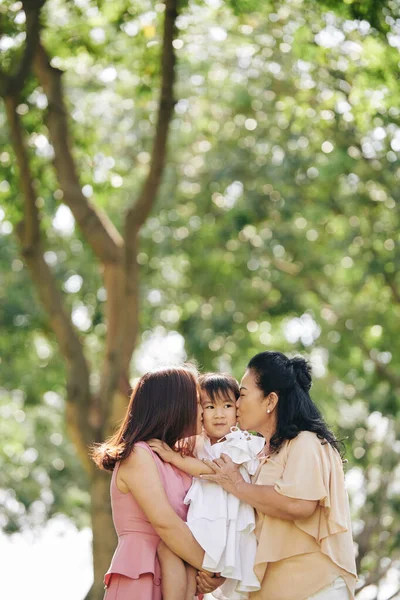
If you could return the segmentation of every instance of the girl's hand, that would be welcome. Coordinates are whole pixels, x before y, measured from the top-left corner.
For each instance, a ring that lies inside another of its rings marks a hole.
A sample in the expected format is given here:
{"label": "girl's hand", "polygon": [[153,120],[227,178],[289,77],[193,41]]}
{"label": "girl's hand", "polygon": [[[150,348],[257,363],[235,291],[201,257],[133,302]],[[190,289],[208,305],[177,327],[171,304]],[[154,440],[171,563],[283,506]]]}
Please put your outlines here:
{"label": "girl's hand", "polygon": [[215,474],[209,475],[200,475],[200,479],[208,480],[219,484],[222,488],[228,492],[235,494],[236,487],[239,483],[244,482],[239,470],[239,465],[233,462],[231,458],[226,454],[222,454],[220,458],[213,461],[209,460],[202,461],[213,470]]}
{"label": "girl's hand", "polygon": [[177,455],[177,453],[164,442],[160,440],[156,439],[152,439],[146,443],[150,446],[150,447],[164,462],[169,463],[173,463]]}
{"label": "girl's hand", "polygon": [[217,572],[214,576],[210,573],[205,571],[199,571],[196,578],[197,584],[197,594],[203,594],[210,593],[219,587],[225,582],[225,578],[220,576]]}

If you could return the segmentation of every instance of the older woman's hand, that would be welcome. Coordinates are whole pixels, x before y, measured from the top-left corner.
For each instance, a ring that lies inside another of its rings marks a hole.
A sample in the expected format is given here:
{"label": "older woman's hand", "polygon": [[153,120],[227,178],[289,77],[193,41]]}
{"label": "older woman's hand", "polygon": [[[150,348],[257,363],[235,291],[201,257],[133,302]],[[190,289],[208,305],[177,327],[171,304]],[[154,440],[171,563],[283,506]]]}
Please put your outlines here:
{"label": "older woman's hand", "polygon": [[220,458],[212,461],[204,459],[203,462],[213,470],[215,474],[205,474],[200,476],[200,478],[206,480],[214,482],[220,485],[226,491],[234,494],[237,484],[243,482],[244,480],[241,475],[239,469],[239,465],[233,462],[231,458],[226,454],[222,454]]}
{"label": "older woman's hand", "polygon": [[218,574],[213,575],[207,572],[203,571],[198,571],[197,578],[196,577],[197,585],[197,594],[204,594],[211,593],[219,587],[224,583],[226,579]]}

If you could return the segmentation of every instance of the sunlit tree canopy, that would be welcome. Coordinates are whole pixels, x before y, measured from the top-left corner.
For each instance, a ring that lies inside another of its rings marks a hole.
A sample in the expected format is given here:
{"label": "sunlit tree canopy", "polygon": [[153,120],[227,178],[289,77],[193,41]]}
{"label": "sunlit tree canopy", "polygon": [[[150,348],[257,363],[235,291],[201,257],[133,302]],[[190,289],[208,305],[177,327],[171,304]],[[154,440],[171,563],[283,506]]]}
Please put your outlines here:
{"label": "sunlit tree canopy", "polygon": [[[352,501],[361,590],[369,585],[374,594],[398,584],[400,535],[399,409],[400,309],[399,201],[400,197],[400,116],[399,95],[400,3],[396,1],[301,1],[212,0],[180,3],[170,50],[176,57],[173,113],[169,126],[161,183],[148,216],[131,238],[125,216],[145,188],[158,148],[154,143],[163,70],[165,4],[161,2],[133,1],[47,0],[41,10],[40,42],[47,52],[54,77],[61,72],[71,157],[76,169],[81,197],[112,223],[119,241],[137,240],[134,257],[139,270],[137,330],[124,376],[130,381],[161,360],[195,359],[202,370],[223,370],[240,378],[251,355],[269,348],[308,357],[314,369],[313,397],[347,445],[347,479]],[[64,416],[69,402],[65,361],[47,309],[42,305],[18,237],[18,224],[24,217],[24,186],[6,107],[11,97],[23,133],[40,224],[43,255],[88,364],[92,428],[99,436],[116,422],[117,413],[109,413],[101,426],[93,415],[101,403],[110,319],[110,285],[104,267],[68,199],[74,191],[60,178],[61,146],[54,142],[54,104],[34,59],[16,96],[9,84],[24,55],[31,12],[39,2],[1,2],[0,89],[4,101],[0,109],[0,320],[1,432],[0,469],[1,526],[8,532],[43,523],[57,513],[65,513],[80,526],[89,524],[90,479],[79,461],[74,436],[68,433]]]}

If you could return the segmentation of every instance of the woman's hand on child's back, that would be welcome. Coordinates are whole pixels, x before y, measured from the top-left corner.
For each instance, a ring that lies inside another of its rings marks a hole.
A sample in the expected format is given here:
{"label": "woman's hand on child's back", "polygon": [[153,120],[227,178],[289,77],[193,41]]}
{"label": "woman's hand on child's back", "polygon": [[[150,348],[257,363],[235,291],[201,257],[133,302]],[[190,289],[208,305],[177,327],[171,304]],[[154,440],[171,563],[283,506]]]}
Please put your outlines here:
{"label": "woman's hand on child's back", "polygon": [[164,442],[160,440],[156,439],[152,439],[146,443],[150,446],[150,447],[164,462],[169,463],[173,463],[177,455],[177,453]]}

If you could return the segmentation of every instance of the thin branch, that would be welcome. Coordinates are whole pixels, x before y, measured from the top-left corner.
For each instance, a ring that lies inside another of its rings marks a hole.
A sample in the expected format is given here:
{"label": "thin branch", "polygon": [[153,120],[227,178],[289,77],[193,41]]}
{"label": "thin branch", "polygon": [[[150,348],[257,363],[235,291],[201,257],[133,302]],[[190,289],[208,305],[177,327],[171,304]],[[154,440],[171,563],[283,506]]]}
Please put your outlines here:
{"label": "thin branch", "polygon": [[26,40],[21,60],[14,65],[13,72],[8,74],[1,72],[0,79],[0,97],[13,96],[18,96],[22,90],[28,75],[31,69],[34,54],[39,43],[40,23],[40,17],[41,9],[46,0],[24,0],[22,3],[26,17]]}
{"label": "thin branch", "polygon": [[92,439],[92,433],[87,418],[90,397],[89,382],[89,371],[80,340],[63,305],[62,295],[57,286],[53,275],[44,258],[40,235],[40,224],[32,175],[30,169],[28,154],[23,135],[19,116],[16,110],[19,101],[14,97],[6,97],[5,101],[6,111],[10,129],[12,143],[20,173],[20,179],[24,202],[24,218],[16,230],[20,243],[22,255],[30,271],[32,279],[42,303],[48,315],[51,327],[54,333],[67,366],[67,416],[72,434],[83,456],[87,456],[87,445]]}
{"label": "thin branch", "polygon": [[36,204],[36,196],[33,184],[27,152],[26,146],[24,142],[19,116],[17,110],[18,102],[16,98],[11,96],[4,99],[7,117],[10,129],[12,143],[20,173],[19,179],[21,186],[24,199],[24,213],[23,234],[21,238],[23,252],[29,254],[31,248],[35,248],[40,242],[40,236],[38,210]]}
{"label": "thin branch", "polygon": [[391,369],[386,365],[382,363],[375,357],[371,355],[371,351],[366,345],[360,336],[358,339],[360,346],[368,356],[373,362],[375,366],[377,372],[382,378],[387,380],[392,386],[396,388],[400,388],[400,376],[398,375]]}
{"label": "thin branch", "polygon": [[34,68],[39,81],[45,92],[48,99],[48,111],[47,124],[55,155],[55,166],[60,186],[63,192],[63,201],[71,210],[84,236],[96,255],[103,264],[110,263],[123,262],[123,242],[122,237],[109,219],[107,215],[91,204],[83,194],[76,165],[72,154],[67,114],[64,99],[64,93],[61,78],[63,73],[51,65],[49,58],[43,46],[39,43],[34,62]]}
{"label": "thin branch", "polygon": [[162,76],[160,98],[158,108],[158,115],[154,141],[151,156],[150,167],[148,175],[138,199],[129,210],[126,217],[125,241],[128,249],[130,240],[133,234],[137,232],[144,223],[154,204],[161,180],[165,164],[168,133],[175,103],[174,96],[175,68],[176,58],[173,43],[176,27],[176,21],[178,14],[178,0],[166,0],[166,4],[162,50],[161,78]]}
{"label": "thin branch", "polygon": [[394,278],[392,277],[384,270],[383,272],[385,280],[387,284],[390,288],[392,292],[395,302],[400,305],[400,291],[397,287],[395,283]]}
{"label": "thin branch", "polygon": [[400,597],[400,586],[396,591],[389,596],[386,600],[392,600],[398,597],[399,595]]}
{"label": "thin branch", "polygon": [[[398,587],[389,597],[384,600],[396,600],[400,598],[400,587]],[[378,587],[376,595],[374,598],[374,600],[378,600],[378,597],[380,597],[379,591],[379,587]],[[365,588],[363,587],[359,589],[361,590],[356,590],[356,599],[358,599],[358,592]]]}
{"label": "thin branch", "polygon": [[[386,546],[381,544],[377,546],[374,542],[374,537],[379,534],[380,528],[379,518],[371,512],[368,502],[365,502],[359,514],[359,519],[364,522],[364,527],[357,537],[358,553],[356,560],[357,571],[361,572],[361,564],[366,555],[373,549],[376,555],[375,560],[375,567],[371,569],[366,577],[364,584],[356,591],[358,592],[370,585],[379,583],[385,576],[392,566],[392,562],[388,565],[382,566],[382,560],[386,555]],[[376,490],[373,494],[373,500],[379,506],[383,506],[388,496],[388,491],[394,480],[395,476],[395,472],[394,467],[397,461],[396,456],[393,452],[391,440],[394,433],[394,425],[392,421],[389,425],[387,438],[382,443],[381,470],[379,484]],[[366,470],[364,486],[367,490],[372,480],[376,485],[376,474],[373,466],[369,465]]]}
{"label": "thin branch", "polygon": [[357,594],[361,592],[362,590],[371,585],[375,585],[379,583],[383,577],[384,578],[392,564],[392,562],[389,566],[384,569],[380,568],[373,572],[369,574],[362,585],[355,590]]}

